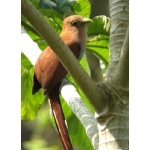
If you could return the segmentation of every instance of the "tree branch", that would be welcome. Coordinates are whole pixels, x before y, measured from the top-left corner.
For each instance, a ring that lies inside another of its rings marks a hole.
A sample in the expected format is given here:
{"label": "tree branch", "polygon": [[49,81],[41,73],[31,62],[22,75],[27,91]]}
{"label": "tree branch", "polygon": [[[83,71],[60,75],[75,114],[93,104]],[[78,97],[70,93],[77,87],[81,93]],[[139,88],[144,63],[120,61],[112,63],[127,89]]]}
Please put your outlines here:
{"label": "tree branch", "polygon": [[90,69],[91,77],[93,80],[94,81],[97,83],[101,82],[102,80],[103,82],[103,75],[100,63],[100,60],[90,51],[86,51],[86,53],[88,64]]}
{"label": "tree branch", "polygon": [[[98,126],[96,119],[95,119],[93,114],[92,114],[84,103],[81,99],[81,98],[76,90],[76,88],[70,83],[66,80],[63,80],[62,85],[60,89],[61,94],[62,96],[70,107],[80,121],[84,127],[86,131],[86,133],[88,137],[91,141],[92,144],[95,149],[98,149],[98,141],[99,137],[98,135],[98,131],[97,124]],[[69,90],[69,94],[68,92]]]}
{"label": "tree branch", "polygon": [[113,80],[115,80],[115,83],[119,86],[124,88],[128,88],[129,84],[129,30],[128,28],[126,34],[121,51],[120,61],[119,61],[116,71],[116,73]]}
{"label": "tree branch", "polygon": [[110,34],[110,61],[107,73],[107,80],[109,80],[110,81],[113,77],[115,73],[117,66],[120,60],[121,52],[122,47],[126,33],[128,27],[129,21],[129,10],[128,12],[129,6],[129,1],[127,0],[109,0],[110,8],[111,25]]}
{"label": "tree branch", "polygon": [[21,12],[30,22],[33,26],[51,47],[54,51],[66,69],[72,76],[81,89],[84,93],[97,112],[101,112],[106,106],[107,104],[101,99],[104,99],[103,94],[103,89],[101,89],[97,90],[97,85],[94,83],[83,69],[76,58],[65,44],[60,38],[54,30],[48,24],[44,19],[38,10],[27,0],[22,0],[21,3]]}

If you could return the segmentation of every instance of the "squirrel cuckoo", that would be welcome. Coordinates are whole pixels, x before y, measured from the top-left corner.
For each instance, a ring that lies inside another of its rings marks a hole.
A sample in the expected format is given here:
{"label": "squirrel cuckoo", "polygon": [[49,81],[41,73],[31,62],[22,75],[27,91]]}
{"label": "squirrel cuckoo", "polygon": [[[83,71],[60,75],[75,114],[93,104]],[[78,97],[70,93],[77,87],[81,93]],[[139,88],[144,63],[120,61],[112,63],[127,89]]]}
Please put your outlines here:
{"label": "squirrel cuckoo", "polygon": [[[34,94],[41,88],[43,89],[43,93],[49,97],[50,101],[52,110],[55,120],[56,124],[62,143],[65,150],[73,150],[69,137],[65,123],[65,120],[63,112],[61,106],[59,96],[59,89],[60,81],[67,75],[67,71],[66,70],[61,63],[56,55],[50,47],[48,46],[41,54],[38,59],[35,65],[34,72],[34,82],[32,92],[32,94]],[[60,37],[64,42],[70,49],[76,57],[76,58],[80,59],[83,53],[86,41],[86,26],[85,28],[86,23],[92,22],[92,20],[91,19],[85,18],[79,15],[73,15],[64,19],[62,29],[62,33],[61,31]]]}

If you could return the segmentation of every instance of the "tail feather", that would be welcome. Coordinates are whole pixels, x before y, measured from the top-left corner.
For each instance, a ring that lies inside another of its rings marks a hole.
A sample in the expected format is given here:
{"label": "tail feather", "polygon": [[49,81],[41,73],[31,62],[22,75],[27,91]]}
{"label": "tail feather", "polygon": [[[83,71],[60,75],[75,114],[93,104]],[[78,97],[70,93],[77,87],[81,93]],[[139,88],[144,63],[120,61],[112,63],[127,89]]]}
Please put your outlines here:
{"label": "tail feather", "polygon": [[58,131],[64,148],[64,150],[73,150],[73,149],[68,133],[65,122],[65,119],[62,109],[59,97],[59,89],[57,85],[48,95],[48,99],[49,98],[52,110],[55,120]]}

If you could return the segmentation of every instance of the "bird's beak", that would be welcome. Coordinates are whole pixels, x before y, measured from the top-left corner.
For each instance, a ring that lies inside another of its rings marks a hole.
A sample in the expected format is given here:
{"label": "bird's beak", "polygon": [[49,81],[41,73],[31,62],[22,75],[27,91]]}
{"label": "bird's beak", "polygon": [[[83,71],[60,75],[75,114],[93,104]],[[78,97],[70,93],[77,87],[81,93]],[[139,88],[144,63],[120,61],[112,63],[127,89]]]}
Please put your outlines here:
{"label": "bird's beak", "polygon": [[83,23],[92,23],[93,21],[91,19],[87,18],[84,17],[83,19]]}

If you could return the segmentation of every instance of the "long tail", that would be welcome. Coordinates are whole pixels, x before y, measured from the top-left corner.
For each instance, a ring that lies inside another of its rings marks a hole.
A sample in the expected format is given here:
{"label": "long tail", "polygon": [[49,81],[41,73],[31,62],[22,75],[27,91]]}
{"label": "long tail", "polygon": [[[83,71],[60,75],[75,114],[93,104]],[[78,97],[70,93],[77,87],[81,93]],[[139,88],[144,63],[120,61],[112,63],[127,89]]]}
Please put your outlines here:
{"label": "long tail", "polygon": [[55,120],[58,131],[64,148],[64,150],[73,150],[73,149],[68,133],[65,122],[65,119],[62,109],[59,97],[59,87],[57,86],[48,94],[48,98],[49,98],[52,110]]}

